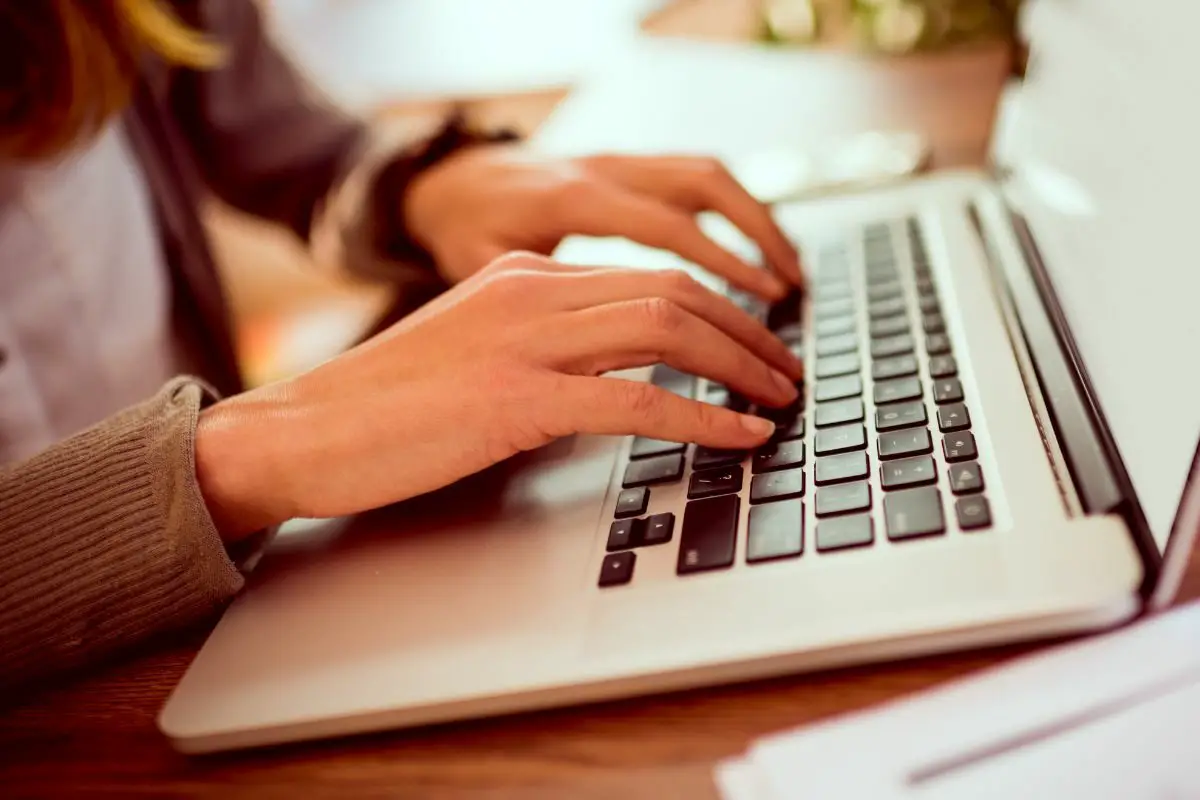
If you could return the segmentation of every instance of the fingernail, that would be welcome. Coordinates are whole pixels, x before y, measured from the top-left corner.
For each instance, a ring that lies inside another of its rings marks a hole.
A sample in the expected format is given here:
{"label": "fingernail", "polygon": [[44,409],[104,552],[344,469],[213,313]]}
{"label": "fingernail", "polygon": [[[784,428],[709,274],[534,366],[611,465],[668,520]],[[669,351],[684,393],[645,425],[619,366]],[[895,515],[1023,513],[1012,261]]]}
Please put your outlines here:
{"label": "fingernail", "polygon": [[781,395],[785,397],[789,401],[797,395],[797,390],[792,380],[778,371],[772,370],[772,378]]}
{"label": "fingernail", "polygon": [[775,424],[769,420],[751,415],[741,415],[743,427],[754,435],[764,438],[769,438],[775,431]]}

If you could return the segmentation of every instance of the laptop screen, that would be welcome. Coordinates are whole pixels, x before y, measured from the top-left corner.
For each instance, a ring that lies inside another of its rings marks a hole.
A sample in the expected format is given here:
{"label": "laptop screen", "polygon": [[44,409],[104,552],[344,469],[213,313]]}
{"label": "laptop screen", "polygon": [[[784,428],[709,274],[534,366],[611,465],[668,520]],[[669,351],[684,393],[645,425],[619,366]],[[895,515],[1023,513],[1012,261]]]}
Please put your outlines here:
{"label": "laptop screen", "polygon": [[1196,194],[1200,191],[1200,115],[1195,112],[1195,76],[1200,70],[1200,51],[1193,38],[1200,25],[1200,3],[1141,4],[1120,0],[1038,0],[1027,6],[1023,26],[1031,49],[1027,80],[1007,98],[995,144],[996,160],[1013,170],[1014,194],[1028,220],[1159,549],[1164,550],[1188,480],[1200,433],[1200,218]]}

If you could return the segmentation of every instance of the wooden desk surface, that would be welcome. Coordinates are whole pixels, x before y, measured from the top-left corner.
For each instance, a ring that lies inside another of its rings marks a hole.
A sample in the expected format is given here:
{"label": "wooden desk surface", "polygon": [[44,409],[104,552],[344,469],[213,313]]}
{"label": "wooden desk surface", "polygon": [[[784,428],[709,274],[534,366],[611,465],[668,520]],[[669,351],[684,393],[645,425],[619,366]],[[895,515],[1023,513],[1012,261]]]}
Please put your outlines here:
{"label": "wooden desk surface", "polygon": [[[156,644],[93,676],[36,694],[0,715],[0,795],[65,797],[83,794],[201,796],[246,796],[532,797],[700,798],[713,796],[709,777],[713,760],[742,751],[754,738],[776,730],[863,708],[971,672],[1028,650],[1019,647],[620,702],[205,759],[187,759],[173,753],[154,727],[155,715],[204,638],[205,630]],[[835,131],[851,125],[908,124],[928,132],[934,144],[937,164],[977,164],[985,151],[985,139],[1003,72],[1001,53],[991,52],[895,62],[814,53],[811,72],[797,75],[798,92],[808,87],[833,95],[846,79],[856,89],[813,123]],[[1200,598],[1200,554],[1194,558],[1182,598]],[[861,91],[867,75],[874,90]]]}

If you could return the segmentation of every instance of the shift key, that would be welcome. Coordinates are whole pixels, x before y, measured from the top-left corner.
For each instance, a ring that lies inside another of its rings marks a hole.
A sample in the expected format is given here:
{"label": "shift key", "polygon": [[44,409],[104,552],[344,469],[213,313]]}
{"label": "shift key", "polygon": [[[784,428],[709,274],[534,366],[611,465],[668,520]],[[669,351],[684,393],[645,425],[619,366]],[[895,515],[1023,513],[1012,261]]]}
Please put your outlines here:
{"label": "shift key", "polygon": [[685,509],[676,571],[679,575],[731,567],[734,561],[737,528],[740,510],[740,498],[736,495],[726,495],[689,502]]}

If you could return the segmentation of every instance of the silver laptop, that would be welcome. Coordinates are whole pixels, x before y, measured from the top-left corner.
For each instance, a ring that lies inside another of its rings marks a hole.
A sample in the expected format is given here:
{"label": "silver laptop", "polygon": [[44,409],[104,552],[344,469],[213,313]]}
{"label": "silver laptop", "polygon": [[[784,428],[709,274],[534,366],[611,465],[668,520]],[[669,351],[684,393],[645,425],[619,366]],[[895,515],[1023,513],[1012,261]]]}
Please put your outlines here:
{"label": "silver laptop", "polygon": [[[1035,44],[1029,81],[1006,98],[996,148],[1005,172],[946,172],[877,191],[778,208],[778,219],[806,253],[812,292],[767,310],[741,297],[807,359],[807,383],[799,406],[777,413],[778,439],[757,452],[725,452],[650,439],[578,437],[513,461],[435,494],[353,519],[293,524],[280,534],[161,712],[160,728],[180,750],[195,753],[408,726],[651,693],[1106,628],[1167,604],[1179,585],[1200,520],[1200,372],[1198,368],[1200,271],[1193,262],[1197,124],[1185,107],[1181,76],[1195,74],[1190,37],[1200,10],[1174,6],[1169,24],[1118,0],[1096,0],[1084,14],[1077,4],[1034,3],[1028,23]],[[665,256],[631,246],[580,240],[564,245],[563,260],[661,265]],[[639,374],[685,395],[714,403],[745,404],[722,387],[660,367]],[[721,105],[717,92],[663,95],[660,103]],[[747,246],[717,220],[709,229],[736,249]]]}

